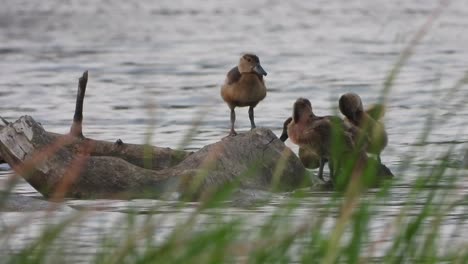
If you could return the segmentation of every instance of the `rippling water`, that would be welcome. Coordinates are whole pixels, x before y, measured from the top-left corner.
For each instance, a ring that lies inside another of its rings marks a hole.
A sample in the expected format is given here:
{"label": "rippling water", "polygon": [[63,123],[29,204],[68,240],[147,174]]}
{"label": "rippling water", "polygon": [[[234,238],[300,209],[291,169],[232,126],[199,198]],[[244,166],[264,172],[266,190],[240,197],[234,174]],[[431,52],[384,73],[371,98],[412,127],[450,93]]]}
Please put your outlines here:
{"label": "rippling water", "polygon": [[[229,132],[229,109],[220,98],[219,90],[227,71],[236,64],[241,53],[247,51],[256,52],[267,72],[268,96],[255,108],[257,125],[270,128],[279,135],[283,120],[291,114],[292,103],[298,96],[311,99],[316,114],[325,115],[337,111],[337,101],[342,92],[353,91],[359,93],[365,103],[377,102],[385,79],[401,52],[438,5],[438,1],[373,1],[274,1],[214,1],[125,1],[63,1],[59,0],[35,1],[4,0],[0,12],[0,115],[12,121],[26,114],[41,122],[47,130],[61,133],[68,132],[73,112],[78,78],[83,70],[90,70],[85,106],[84,132],[88,137],[105,140],[121,138],[127,142],[142,143],[149,133],[154,135],[151,140],[154,145],[173,147],[178,145],[195,120],[203,118],[197,134],[186,148],[192,150],[217,141]],[[453,0],[433,25],[403,69],[389,95],[385,121],[391,142],[382,155],[383,162],[394,171],[410,156],[415,157],[414,166],[398,177],[401,185],[392,196],[396,205],[382,205],[382,210],[391,212],[407,195],[407,189],[423,164],[437,162],[450,145],[456,149],[451,159],[455,165],[462,162],[468,139],[468,90],[466,86],[452,92],[451,88],[466,74],[468,67],[468,6],[465,0]],[[115,201],[103,211],[96,214],[83,229],[84,234],[91,235],[98,218],[114,219],[129,204]],[[246,108],[237,108],[237,131],[247,131],[250,127]],[[434,128],[425,144],[416,146],[430,115],[434,115]],[[28,184],[22,182],[14,192],[35,196],[39,196]],[[461,192],[466,194],[468,183],[466,177],[459,181]],[[304,208],[324,201],[312,198],[304,202]],[[143,211],[152,201],[133,201]],[[247,212],[261,218],[268,209]],[[5,214],[7,219],[15,219],[23,214]],[[38,217],[39,226],[46,220]],[[173,212],[175,217],[185,213]]]}

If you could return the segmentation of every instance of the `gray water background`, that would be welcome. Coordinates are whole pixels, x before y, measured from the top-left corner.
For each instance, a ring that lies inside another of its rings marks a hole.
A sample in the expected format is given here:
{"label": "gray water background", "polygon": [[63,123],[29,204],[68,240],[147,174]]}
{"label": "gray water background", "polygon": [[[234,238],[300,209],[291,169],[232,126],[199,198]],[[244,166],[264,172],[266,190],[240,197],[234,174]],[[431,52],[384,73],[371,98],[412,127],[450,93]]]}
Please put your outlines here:
{"label": "gray water background", "polygon": [[[3,0],[0,15],[0,115],[13,122],[22,115],[31,115],[49,131],[64,133],[68,132],[73,113],[78,78],[84,70],[89,70],[89,80],[84,109],[84,134],[91,138],[114,141],[118,138],[130,143],[142,143],[149,138],[152,144],[167,147],[178,147],[195,120],[202,119],[193,140],[184,148],[194,150],[219,140],[229,132],[229,110],[218,94],[227,71],[234,66],[243,52],[256,52],[266,72],[267,96],[255,109],[257,126],[270,128],[279,136],[282,123],[291,113],[293,101],[298,97],[309,97],[317,115],[336,114],[338,97],[349,90],[361,94],[364,104],[377,103],[385,80],[400,54],[438,5],[436,0],[402,1],[365,0],[361,1],[244,1],[173,1],[64,1],[58,0],[36,1]],[[458,168],[464,158],[468,140],[468,90],[466,85],[452,94],[450,90],[468,71],[468,1],[453,0],[434,23],[402,70],[389,94],[385,122],[390,141],[382,156],[383,162],[396,173],[398,182],[389,202],[381,205],[382,213],[373,226],[376,239],[405,200],[416,176],[424,172],[424,165],[439,162],[449,147],[454,147],[454,152],[450,157],[453,167],[451,174],[459,176],[458,187],[452,194],[455,200],[467,194],[468,181],[464,170]],[[78,262],[94,251],[101,233],[109,233],[110,226],[124,216],[123,212],[131,208],[145,212],[157,203],[161,217],[169,220],[161,232],[166,234],[175,223],[195,208],[196,204],[189,204],[183,209],[174,209],[171,202],[146,200],[126,201],[74,201],[67,203],[80,208],[100,208],[76,226],[80,234],[71,238],[70,253]],[[19,230],[14,243],[1,251],[13,250],[32,240],[42,226],[66,216],[70,211],[65,210],[52,217],[39,212],[16,212],[2,213],[2,225],[7,228],[25,217],[33,222],[27,227]],[[226,217],[247,215],[254,227],[274,211],[284,197],[279,195],[266,205],[255,209],[224,209]],[[460,229],[455,223],[468,212],[461,210],[448,215],[441,237],[463,246],[467,244],[468,224],[464,223],[453,241],[454,228]],[[296,214],[298,219],[313,215],[315,209],[326,203],[331,194],[312,191]],[[247,131],[250,126],[246,108],[237,108],[237,131]],[[416,145],[431,114],[434,118],[433,128],[425,144]],[[18,194],[35,197],[41,196],[24,181],[13,190]],[[409,157],[415,157],[411,167],[400,176],[398,169]],[[0,175],[3,183],[11,173],[7,170]],[[288,142],[288,146],[297,152],[297,147]]]}

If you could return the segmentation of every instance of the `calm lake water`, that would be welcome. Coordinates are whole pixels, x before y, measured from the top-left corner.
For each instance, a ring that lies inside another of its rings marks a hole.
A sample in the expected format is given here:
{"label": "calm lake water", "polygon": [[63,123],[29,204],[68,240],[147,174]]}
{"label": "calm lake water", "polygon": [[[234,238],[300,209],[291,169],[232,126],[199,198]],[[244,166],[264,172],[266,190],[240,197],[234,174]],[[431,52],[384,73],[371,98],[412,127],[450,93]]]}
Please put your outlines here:
{"label": "calm lake water", "polygon": [[[349,90],[360,94],[365,104],[377,102],[386,77],[403,49],[411,40],[439,3],[435,0],[403,1],[366,0],[362,1],[266,1],[192,1],[93,1],[67,1],[57,0],[37,1],[3,0],[0,15],[0,115],[12,122],[23,115],[31,115],[49,131],[64,133],[68,131],[73,114],[78,76],[85,70],[90,70],[85,104],[84,134],[91,138],[115,141],[118,137],[127,142],[142,143],[149,137],[154,146],[177,147],[195,120],[203,119],[197,133],[186,149],[194,150],[219,140],[229,132],[229,110],[218,94],[227,71],[236,64],[241,53],[248,51],[258,54],[267,75],[268,96],[255,109],[257,126],[270,128],[279,136],[282,123],[291,113],[294,100],[298,97],[309,97],[317,115],[336,113],[338,97]],[[434,23],[401,72],[389,94],[385,120],[390,142],[382,156],[383,162],[397,174],[397,185],[388,204],[381,204],[382,213],[373,226],[376,238],[407,198],[415,176],[424,173],[424,165],[438,162],[450,147],[454,147],[451,173],[460,178],[452,199],[460,199],[468,194],[468,178],[465,170],[458,169],[468,145],[468,90],[466,85],[456,90],[451,90],[468,71],[468,5],[466,0],[453,0]],[[166,223],[156,238],[161,239],[179,219],[184,219],[197,204],[175,209],[170,202],[144,200],[128,201],[73,201],[68,204],[85,209],[99,204],[100,209],[75,226],[80,233],[69,240],[72,255],[83,261],[83,255],[94,253],[100,235],[109,231],[111,225],[121,220],[129,208],[144,212],[157,204]],[[21,212],[1,213],[2,226],[12,225],[23,219],[33,220],[29,226],[20,230],[10,249],[14,249],[33,239],[38,230],[48,222],[63,219],[73,210],[64,209],[51,217],[43,212],[27,213]],[[271,214],[283,199],[281,195],[259,209],[226,209],[223,214],[250,217],[255,227]],[[296,214],[300,218],[314,214],[314,208],[327,203],[329,194],[313,192]],[[468,212],[460,210],[448,216],[441,237],[446,240],[452,236],[455,223]],[[238,132],[247,131],[250,125],[246,108],[238,108],[236,125]],[[14,193],[36,197],[41,196],[26,183],[22,182],[15,188]],[[424,144],[417,144],[430,116],[434,117],[433,130]],[[400,175],[398,169],[410,157],[415,157],[411,167]],[[454,246],[468,243],[466,236],[461,235],[452,239]],[[459,234],[468,233],[468,222],[456,226]],[[11,172],[5,171],[0,177],[3,183]],[[208,214],[205,222],[211,222]]]}

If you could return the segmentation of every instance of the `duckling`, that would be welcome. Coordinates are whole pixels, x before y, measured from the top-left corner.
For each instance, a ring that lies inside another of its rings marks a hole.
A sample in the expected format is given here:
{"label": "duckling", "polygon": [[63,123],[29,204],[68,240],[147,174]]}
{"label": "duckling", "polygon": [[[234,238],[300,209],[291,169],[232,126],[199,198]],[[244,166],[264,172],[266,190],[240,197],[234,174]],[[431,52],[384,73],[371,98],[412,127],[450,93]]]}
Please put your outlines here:
{"label": "duckling", "polygon": [[[318,151],[313,149],[309,146],[299,146],[299,150],[298,152],[299,158],[304,166],[309,169],[314,169],[319,168],[320,164],[320,158],[318,154],[317,153]],[[287,132],[288,126],[291,122],[292,121],[292,117],[290,117],[284,122],[283,126],[283,130],[281,135],[280,138],[281,141],[285,142],[288,138],[289,137]]]}
{"label": "duckling", "polygon": [[[304,98],[298,98],[294,104],[292,121],[287,126],[287,134],[292,142],[302,147],[307,147],[315,151],[319,158],[319,168],[318,177],[323,181],[323,168],[326,161],[332,162],[329,167],[330,171],[330,178],[333,180],[336,169],[341,159],[346,158],[342,155],[346,153],[352,153],[354,150],[354,145],[352,131],[347,131],[343,121],[339,117],[333,116],[325,116],[321,117],[317,116],[313,113],[311,104],[309,100]],[[283,140],[286,137],[282,136]]]}
{"label": "duckling", "polygon": [[256,127],[254,120],[254,109],[259,102],[265,98],[266,94],[266,87],[263,78],[267,73],[261,66],[258,56],[251,54],[243,54],[241,57],[237,66],[231,69],[227,74],[225,82],[221,89],[221,96],[228,105],[231,111],[230,118],[231,124],[230,136],[233,136],[237,134],[233,127],[236,119],[234,107],[243,107],[250,106],[248,111],[252,130]]}
{"label": "duckling", "polygon": [[377,155],[377,159],[380,164],[381,161],[380,154],[386,146],[388,142],[388,137],[383,124],[379,120],[384,116],[385,112],[383,105],[374,105],[365,111],[364,112],[361,98],[356,93],[346,93],[339,98],[339,107],[342,114],[345,115],[345,122],[358,128],[359,135],[356,142],[361,142],[367,145],[366,148],[367,152]]}

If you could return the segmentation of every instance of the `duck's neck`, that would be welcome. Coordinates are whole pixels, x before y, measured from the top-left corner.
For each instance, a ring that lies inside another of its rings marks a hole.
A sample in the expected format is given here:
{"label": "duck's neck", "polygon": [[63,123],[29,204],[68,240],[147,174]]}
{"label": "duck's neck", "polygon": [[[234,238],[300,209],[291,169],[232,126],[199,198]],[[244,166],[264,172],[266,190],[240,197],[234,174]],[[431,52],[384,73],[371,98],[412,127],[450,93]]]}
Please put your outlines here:
{"label": "duck's neck", "polygon": [[362,111],[358,111],[356,112],[355,112],[354,116],[353,116],[350,118],[355,125],[359,125],[361,122],[363,118],[365,113]]}
{"label": "duck's neck", "polygon": [[295,124],[296,122],[296,124],[300,122],[301,116],[302,114],[300,110],[296,109],[294,109],[293,112],[293,120]]}

